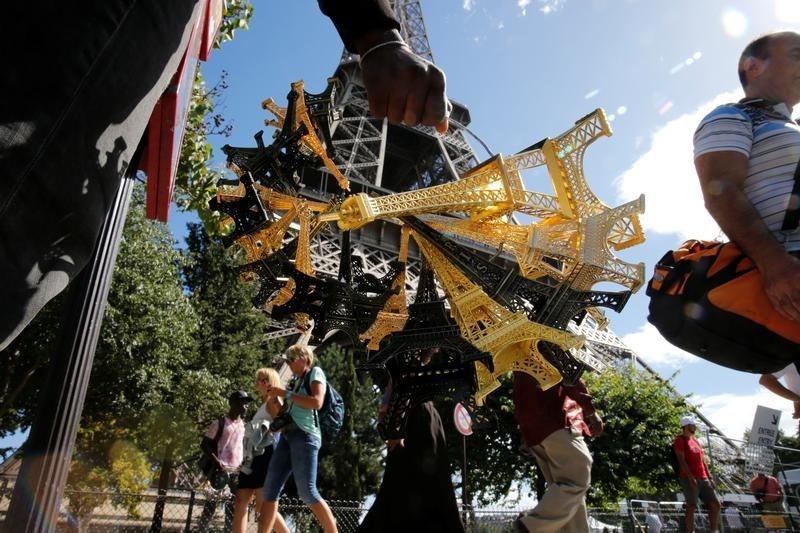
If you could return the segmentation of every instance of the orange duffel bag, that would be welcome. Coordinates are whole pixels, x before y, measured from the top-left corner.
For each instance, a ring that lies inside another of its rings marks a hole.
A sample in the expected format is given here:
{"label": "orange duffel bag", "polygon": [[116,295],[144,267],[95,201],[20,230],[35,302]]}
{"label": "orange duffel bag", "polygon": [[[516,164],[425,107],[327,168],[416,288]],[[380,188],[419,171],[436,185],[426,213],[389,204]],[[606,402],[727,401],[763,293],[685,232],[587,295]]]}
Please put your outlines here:
{"label": "orange duffel bag", "polygon": [[765,294],[760,274],[752,261],[733,243],[690,240],[683,243],[680,248],[667,252],[657,264],[653,278],[649,281],[646,292],[650,299],[648,319],[671,344],[711,362],[733,369],[754,373],[772,373],[800,360],[800,322],[787,319],[777,312]]}

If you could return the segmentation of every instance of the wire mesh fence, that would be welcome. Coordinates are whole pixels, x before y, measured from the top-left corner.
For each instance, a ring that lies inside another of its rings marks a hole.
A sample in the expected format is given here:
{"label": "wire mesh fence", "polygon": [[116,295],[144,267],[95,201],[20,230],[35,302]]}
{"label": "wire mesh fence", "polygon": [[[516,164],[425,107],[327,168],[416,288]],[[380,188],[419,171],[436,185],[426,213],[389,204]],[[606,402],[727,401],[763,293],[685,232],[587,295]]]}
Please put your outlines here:
{"label": "wire mesh fence", "polygon": [[[66,491],[56,531],[75,533],[186,533],[193,532],[226,533],[232,530],[234,499],[229,493],[199,490],[175,490],[160,496],[154,492],[143,494],[128,494]],[[589,520],[592,533],[648,533],[646,511],[656,513],[662,525],[661,533],[686,532],[683,510],[678,502],[655,502],[647,508],[635,503],[622,510],[589,509]],[[785,513],[723,513],[721,519],[722,531],[760,533],[791,531],[800,531],[798,518]],[[479,508],[462,508],[462,519],[468,533],[509,533],[513,531],[512,523],[521,510],[487,506]],[[291,531],[299,533],[316,533],[321,531],[311,512],[300,500],[285,498],[280,501],[280,512],[284,516]],[[368,507],[360,502],[330,500],[329,503],[342,533],[355,532]],[[11,491],[0,487],[0,522],[8,532],[14,530],[4,523]],[[246,512],[247,532],[257,531],[257,510],[252,502]],[[696,532],[710,532],[708,516],[699,510],[695,518]],[[78,517],[71,515],[68,510],[81,506],[92,511]]]}

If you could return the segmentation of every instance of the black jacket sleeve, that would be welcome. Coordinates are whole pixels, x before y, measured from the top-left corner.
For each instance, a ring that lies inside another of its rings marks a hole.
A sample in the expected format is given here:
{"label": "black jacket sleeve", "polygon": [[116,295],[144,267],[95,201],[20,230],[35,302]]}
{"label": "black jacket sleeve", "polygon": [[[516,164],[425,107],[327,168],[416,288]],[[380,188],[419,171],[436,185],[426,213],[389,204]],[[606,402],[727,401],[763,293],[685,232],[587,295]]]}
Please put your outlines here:
{"label": "black jacket sleeve", "polygon": [[332,20],[347,50],[353,53],[359,53],[354,44],[358,38],[372,31],[399,30],[400,25],[391,8],[388,0],[317,0],[321,11]]}

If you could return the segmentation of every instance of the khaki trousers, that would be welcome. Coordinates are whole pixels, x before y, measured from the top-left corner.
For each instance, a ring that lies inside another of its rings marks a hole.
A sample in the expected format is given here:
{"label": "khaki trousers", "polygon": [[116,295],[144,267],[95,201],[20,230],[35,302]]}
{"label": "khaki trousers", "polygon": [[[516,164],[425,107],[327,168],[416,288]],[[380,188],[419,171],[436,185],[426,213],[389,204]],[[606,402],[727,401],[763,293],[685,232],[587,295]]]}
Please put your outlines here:
{"label": "khaki trousers", "polygon": [[547,483],[547,490],[534,509],[527,511],[521,521],[530,532],[543,533],[590,533],[585,502],[585,495],[590,485],[592,458],[581,432],[576,429],[562,429],[551,434],[539,444],[529,448],[535,457]]}

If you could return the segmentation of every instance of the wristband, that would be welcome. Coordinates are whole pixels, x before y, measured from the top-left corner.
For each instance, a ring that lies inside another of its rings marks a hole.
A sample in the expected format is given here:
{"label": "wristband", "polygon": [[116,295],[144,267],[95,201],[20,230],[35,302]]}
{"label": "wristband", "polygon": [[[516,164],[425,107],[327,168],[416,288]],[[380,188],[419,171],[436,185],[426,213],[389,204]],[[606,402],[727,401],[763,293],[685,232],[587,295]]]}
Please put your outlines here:
{"label": "wristband", "polygon": [[382,47],[390,45],[398,45],[404,48],[408,48],[408,45],[404,41],[400,40],[393,40],[380,43],[373,46],[360,55],[359,65],[361,65],[366,57],[371,53],[376,50]]}
{"label": "wristband", "polygon": [[287,390],[285,395],[285,399],[288,401],[290,400],[293,394],[293,391],[291,390]]}

